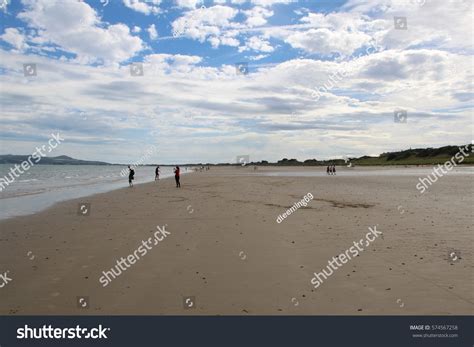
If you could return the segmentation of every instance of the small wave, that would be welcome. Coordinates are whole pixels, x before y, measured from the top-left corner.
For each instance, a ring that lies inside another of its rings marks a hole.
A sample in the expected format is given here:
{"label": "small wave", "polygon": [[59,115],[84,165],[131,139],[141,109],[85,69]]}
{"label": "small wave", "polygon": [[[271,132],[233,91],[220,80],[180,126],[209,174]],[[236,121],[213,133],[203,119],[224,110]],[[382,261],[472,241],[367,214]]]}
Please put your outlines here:
{"label": "small wave", "polygon": [[40,190],[25,192],[14,192],[16,191],[10,192],[6,192],[6,194],[2,194],[0,197],[0,199],[4,199],[20,197],[25,196],[41,194],[45,192],[47,190],[45,189],[40,189]]}
{"label": "small wave", "polygon": [[27,182],[38,181],[38,179],[28,179],[24,180],[20,180],[17,182]]}

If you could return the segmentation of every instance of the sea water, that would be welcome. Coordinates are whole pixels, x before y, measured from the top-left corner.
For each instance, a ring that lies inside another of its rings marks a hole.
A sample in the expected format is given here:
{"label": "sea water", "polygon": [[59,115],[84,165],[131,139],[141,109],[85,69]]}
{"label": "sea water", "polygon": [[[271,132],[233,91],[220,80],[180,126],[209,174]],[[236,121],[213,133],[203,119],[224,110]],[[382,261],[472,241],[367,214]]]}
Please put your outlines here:
{"label": "sea water", "polygon": [[[39,164],[32,167],[17,178],[6,187],[6,184],[0,193],[0,219],[29,214],[39,211],[58,202],[108,191],[128,186],[128,174],[122,177],[120,172],[128,167],[117,165],[43,165]],[[150,182],[155,179],[155,166],[140,166],[135,169],[135,177],[134,184]],[[173,176],[173,167],[160,166],[160,179]],[[0,164],[0,178],[7,176],[14,164]],[[182,168],[181,172],[186,173],[186,168]]]}

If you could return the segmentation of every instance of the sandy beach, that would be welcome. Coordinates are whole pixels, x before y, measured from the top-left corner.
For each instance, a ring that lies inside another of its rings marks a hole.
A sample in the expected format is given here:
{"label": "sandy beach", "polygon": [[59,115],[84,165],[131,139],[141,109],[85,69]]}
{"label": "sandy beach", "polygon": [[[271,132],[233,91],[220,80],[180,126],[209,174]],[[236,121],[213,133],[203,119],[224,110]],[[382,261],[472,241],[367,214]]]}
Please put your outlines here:
{"label": "sandy beach", "polygon": [[[421,195],[416,188],[417,175],[375,175],[343,176],[344,168],[338,168],[339,176],[298,177],[294,176],[266,176],[262,173],[285,171],[323,172],[325,168],[244,168],[219,168],[183,175],[181,189],[176,189],[172,178],[60,203],[37,214],[5,220],[0,223],[0,273],[8,272],[9,282],[0,289],[0,314],[56,314],[240,315],[469,315],[474,313],[472,215],[474,203],[473,175],[446,175]],[[310,282],[315,273],[324,268],[330,259],[352,246],[354,241],[361,239],[373,225],[384,234],[336,271],[316,289]],[[140,245],[157,231],[157,226],[166,226],[167,236],[105,287],[98,281],[104,272],[115,266],[118,259],[134,253]],[[310,192],[315,198],[277,224],[277,217]],[[78,203],[91,203],[87,216],[78,214]],[[85,308],[78,307],[78,296],[88,301]],[[184,300],[191,297],[192,308],[185,307]]]}

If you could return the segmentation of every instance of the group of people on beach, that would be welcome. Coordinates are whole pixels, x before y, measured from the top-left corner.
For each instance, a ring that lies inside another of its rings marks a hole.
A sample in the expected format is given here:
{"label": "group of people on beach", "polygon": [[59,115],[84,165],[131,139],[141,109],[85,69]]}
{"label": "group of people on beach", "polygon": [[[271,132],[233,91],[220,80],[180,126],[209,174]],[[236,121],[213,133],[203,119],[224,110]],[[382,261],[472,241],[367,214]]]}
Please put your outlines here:
{"label": "group of people on beach", "polygon": [[[175,175],[176,188],[180,188],[181,187],[180,182],[180,167],[176,166],[173,171]],[[129,178],[128,176],[129,182],[129,187],[133,187],[133,182],[135,173],[134,169],[129,166],[131,165],[128,166],[129,172]],[[155,181],[159,180],[160,170],[160,166],[157,166],[155,170]]]}
{"label": "group of people on beach", "polygon": [[330,175],[336,175],[336,169],[335,165],[330,165],[328,166],[327,167],[327,174]]}
{"label": "group of people on beach", "polygon": [[[181,167],[177,166],[173,169],[173,171],[175,175],[176,188],[180,188],[181,187],[180,182],[180,168]],[[129,171],[129,187],[133,187],[133,183],[135,172],[133,168],[129,165],[128,167]],[[328,166],[327,167],[327,174],[330,175],[336,175],[336,169],[335,165],[330,165]],[[160,166],[155,167],[155,181],[159,180],[160,170]],[[208,170],[210,169],[209,166],[205,167],[201,165],[200,170],[201,172],[203,169]],[[255,165],[254,170],[258,169]]]}
{"label": "group of people on beach", "polygon": [[210,170],[210,167],[208,166],[204,167],[206,166],[200,166],[198,170],[198,168],[193,169],[196,171],[199,170],[201,173],[204,169],[206,171]]}

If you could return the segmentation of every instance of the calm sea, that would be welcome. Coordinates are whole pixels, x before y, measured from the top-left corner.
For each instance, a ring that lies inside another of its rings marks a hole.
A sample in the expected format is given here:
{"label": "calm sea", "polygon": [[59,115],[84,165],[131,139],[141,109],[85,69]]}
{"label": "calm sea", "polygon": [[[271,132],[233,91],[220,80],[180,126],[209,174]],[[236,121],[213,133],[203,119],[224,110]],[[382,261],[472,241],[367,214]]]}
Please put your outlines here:
{"label": "calm sea", "polygon": [[[35,165],[22,174],[0,192],[0,219],[34,213],[52,205],[57,202],[87,196],[128,186],[128,174],[122,178],[121,172],[126,166],[65,165]],[[134,185],[153,181],[155,167],[149,166],[136,167]],[[0,178],[6,176],[13,164],[0,164]],[[172,167],[162,167],[160,177],[164,178],[173,176]],[[182,172],[186,174],[186,168],[182,168]]]}

